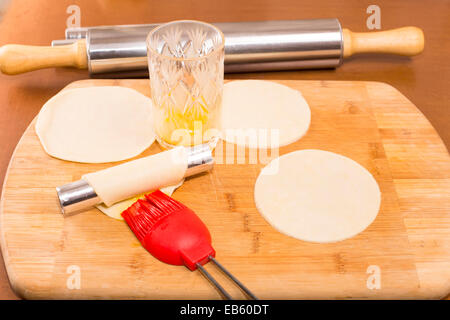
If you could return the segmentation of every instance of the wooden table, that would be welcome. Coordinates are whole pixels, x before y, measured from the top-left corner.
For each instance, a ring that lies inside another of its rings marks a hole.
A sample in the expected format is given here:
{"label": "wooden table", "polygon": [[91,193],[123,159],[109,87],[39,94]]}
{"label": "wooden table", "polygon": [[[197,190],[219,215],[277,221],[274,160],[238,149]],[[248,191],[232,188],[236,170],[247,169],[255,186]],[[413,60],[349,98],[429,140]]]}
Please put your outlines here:
{"label": "wooden table", "polygon": [[[15,43],[38,45],[48,45],[54,39],[63,39],[67,16],[66,10],[69,5],[76,4],[81,8],[81,26],[108,24],[125,24],[159,22],[188,18],[212,22],[291,19],[325,18],[338,17],[343,26],[355,31],[366,31],[367,7],[369,3],[353,0],[344,2],[336,0],[317,1],[283,0],[262,2],[257,0],[245,1],[200,0],[196,1],[182,1],[174,0],[169,2],[153,1],[63,0],[59,1],[42,0],[38,1],[13,0],[0,21],[0,44]],[[380,0],[376,3],[381,9],[381,28],[387,29],[410,25],[414,25],[423,29],[426,41],[425,50],[420,56],[411,58],[384,56],[362,56],[349,59],[337,70],[300,71],[227,75],[228,79],[248,77],[263,79],[309,79],[382,81],[393,85],[412,101],[432,123],[449,149],[450,142],[450,66],[447,55],[450,50],[449,22],[450,1],[435,0],[432,5],[426,2],[397,1],[393,2]],[[3,180],[9,160],[16,144],[27,126],[37,113],[44,102],[70,82],[88,77],[85,71],[49,69],[12,77],[0,75],[0,146],[0,181]],[[0,299],[12,299],[17,298],[10,288],[5,270],[0,262]]]}

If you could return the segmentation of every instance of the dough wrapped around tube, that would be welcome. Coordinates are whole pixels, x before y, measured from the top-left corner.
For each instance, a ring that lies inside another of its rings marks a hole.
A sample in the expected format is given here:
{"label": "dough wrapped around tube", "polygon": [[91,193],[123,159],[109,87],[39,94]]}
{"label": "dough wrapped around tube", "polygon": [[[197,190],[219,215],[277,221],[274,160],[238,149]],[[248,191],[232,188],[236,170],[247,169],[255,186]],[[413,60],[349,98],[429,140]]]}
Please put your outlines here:
{"label": "dough wrapped around tube", "polygon": [[188,151],[183,147],[179,147],[170,150],[115,166],[85,175],[81,178],[89,183],[106,206],[110,206],[115,203],[129,198],[138,194],[158,189],[164,186],[173,185],[179,182],[185,175],[188,165]]}

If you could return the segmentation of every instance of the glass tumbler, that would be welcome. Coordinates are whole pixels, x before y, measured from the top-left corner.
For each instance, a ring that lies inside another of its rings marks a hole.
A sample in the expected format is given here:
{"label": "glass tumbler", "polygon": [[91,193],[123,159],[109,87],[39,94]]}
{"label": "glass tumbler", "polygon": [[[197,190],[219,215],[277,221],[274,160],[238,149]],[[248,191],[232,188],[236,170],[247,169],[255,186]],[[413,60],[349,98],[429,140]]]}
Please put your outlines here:
{"label": "glass tumbler", "polygon": [[164,148],[170,148],[181,145],[190,146],[209,142],[214,147],[220,135],[220,123],[223,87],[224,67],[224,35],[219,29],[212,25],[200,21],[182,20],[164,24],[152,30],[147,37],[148,62],[152,101],[154,128],[157,140]]}

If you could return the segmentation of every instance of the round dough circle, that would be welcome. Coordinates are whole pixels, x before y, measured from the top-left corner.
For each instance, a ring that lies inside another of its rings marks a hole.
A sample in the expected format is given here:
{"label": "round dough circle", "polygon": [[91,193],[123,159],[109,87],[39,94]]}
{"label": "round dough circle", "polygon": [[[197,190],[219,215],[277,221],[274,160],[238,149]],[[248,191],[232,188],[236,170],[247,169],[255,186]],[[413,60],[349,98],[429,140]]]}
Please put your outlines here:
{"label": "round dough circle", "polygon": [[51,156],[65,160],[86,163],[100,163],[120,161],[131,158],[138,155],[146,149],[154,142],[155,138],[152,127],[151,110],[151,99],[132,89],[118,86],[105,86],[99,87],[76,88],[65,90],[53,97],[45,103],[38,116],[36,124],[36,132],[46,152]]}
{"label": "round dough circle", "polygon": [[367,170],[356,162],[346,157],[331,152],[319,150],[302,150],[286,154],[270,162],[260,173],[256,181],[254,195],[257,208],[264,218],[275,228],[282,233],[301,240],[320,243],[335,242],[350,238],[361,232],[373,222],[379,211],[381,200],[381,195],[377,182]]}
{"label": "round dough circle", "polygon": [[[308,130],[311,119],[310,108],[300,92],[283,85],[274,82],[257,80],[230,81],[224,85],[222,119],[223,139],[231,143],[252,148],[274,148],[290,144],[301,138]],[[279,136],[271,135],[272,129],[277,130]]]}

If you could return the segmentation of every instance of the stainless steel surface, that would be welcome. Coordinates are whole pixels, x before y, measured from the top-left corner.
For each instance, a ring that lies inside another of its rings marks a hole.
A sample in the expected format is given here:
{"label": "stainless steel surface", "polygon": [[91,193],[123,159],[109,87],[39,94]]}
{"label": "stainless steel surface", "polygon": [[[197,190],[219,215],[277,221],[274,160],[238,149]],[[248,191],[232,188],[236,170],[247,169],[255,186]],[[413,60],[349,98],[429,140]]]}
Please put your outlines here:
{"label": "stainless steel surface", "polygon": [[94,206],[102,202],[101,200],[97,195],[94,189],[84,180],[82,179],[77,181],[70,183],[64,185],[56,188],[57,193],[62,213],[65,217],[78,213],[84,209]]}
{"label": "stainless steel surface", "polygon": [[[225,72],[242,72],[316,68],[333,68],[341,65],[343,48],[341,27],[337,19],[315,19],[313,20],[297,20],[221,23],[214,23],[225,33]],[[149,31],[154,28],[157,24],[143,25],[106,26],[85,28],[67,29],[66,34],[67,39],[78,39],[86,36],[90,75],[94,76],[107,77],[148,76],[145,39]]]}
{"label": "stainless steel surface", "polygon": [[78,40],[74,39],[65,39],[63,40],[54,40],[51,42],[51,46],[55,46],[68,45],[73,43]]}
{"label": "stainless steel surface", "polygon": [[252,299],[254,300],[258,300],[258,298],[244,285],[234,276],[221,264],[213,257],[209,255],[209,259],[223,272],[237,285]]}
{"label": "stainless steel surface", "polygon": [[210,170],[214,165],[214,159],[212,155],[212,151],[208,144],[203,144],[191,147],[190,146],[188,153],[187,167],[185,177],[187,177],[203,172]]}
{"label": "stainless steel surface", "polygon": [[152,28],[160,24],[128,24],[128,25],[106,26],[81,27],[71,28],[67,28],[65,31],[65,38],[68,39],[79,39],[86,38],[88,29],[89,30],[98,29],[102,29],[104,30],[118,27],[123,28],[128,28],[143,27]]}
{"label": "stainless steel surface", "polygon": [[[71,215],[79,213],[98,204],[103,203],[96,193],[93,187],[91,187],[87,181],[82,179],[77,181],[70,183],[64,185],[56,188],[57,193],[62,213],[65,217]],[[208,144],[204,144],[188,148],[188,154],[186,167],[186,171],[184,177],[188,177],[211,169],[214,164],[214,159],[212,155],[212,152]]]}
{"label": "stainless steel surface", "polygon": [[230,72],[272,70],[303,68],[332,67],[338,66],[342,60],[342,37],[340,25],[338,19],[316,19],[311,20],[271,21],[256,22],[222,23],[215,24],[224,32],[226,38],[225,53],[226,51],[225,68]]}
{"label": "stainless steel surface", "polygon": [[139,71],[138,76],[143,76],[148,75],[147,60],[147,50],[145,40],[150,30],[158,25],[146,25],[144,26],[136,26],[93,28],[88,30],[86,37],[88,60],[88,66],[90,74],[107,74],[112,72],[120,74]]}
{"label": "stainless steel surface", "polygon": [[[258,298],[246,287],[221,264],[211,255],[207,257],[211,261],[223,272],[237,285],[253,300],[258,300]],[[231,296],[205,268],[198,262],[196,265],[200,272],[213,284],[226,299],[233,300]]]}
{"label": "stainless steel surface", "polygon": [[93,28],[91,27],[78,27],[76,28],[67,28],[65,32],[65,38],[68,39],[72,39],[76,40],[79,39],[86,38],[86,35],[89,28]]}
{"label": "stainless steel surface", "polygon": [[230,294],[224,289],[210,273],[199,263],[196,264],[196,265],[199,270],[219,291],[227,300],[232,300],[232,298]]}

